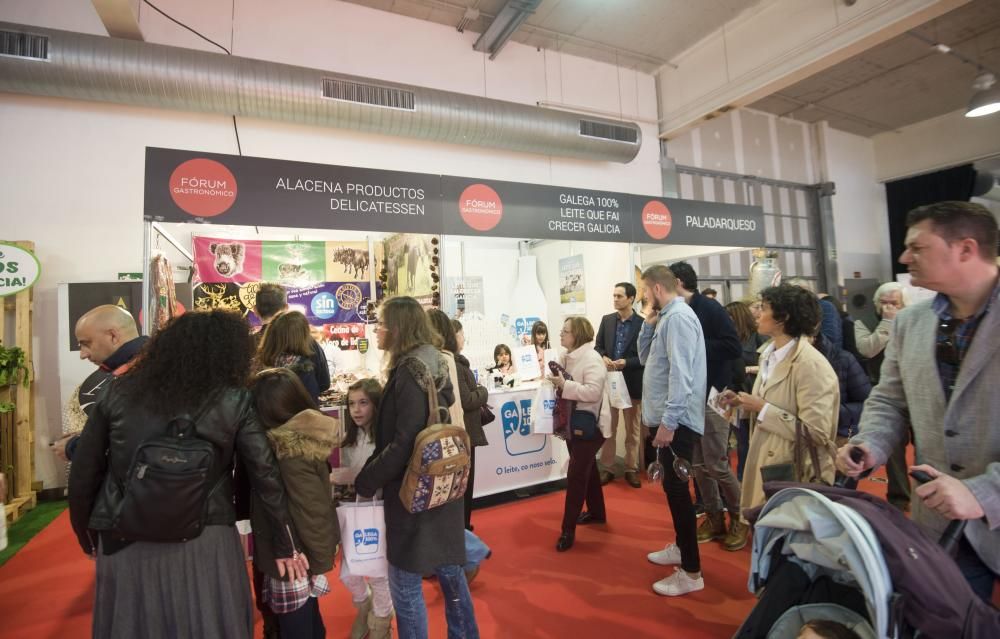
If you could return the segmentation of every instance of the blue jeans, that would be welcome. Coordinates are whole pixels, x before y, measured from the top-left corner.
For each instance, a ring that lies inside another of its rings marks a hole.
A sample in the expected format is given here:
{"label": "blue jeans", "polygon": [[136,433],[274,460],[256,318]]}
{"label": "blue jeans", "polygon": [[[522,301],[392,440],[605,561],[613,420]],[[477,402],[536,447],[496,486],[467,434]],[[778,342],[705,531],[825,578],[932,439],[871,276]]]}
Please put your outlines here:
{"label": "blue jeans", "polygon": [[472,532],[466,529],[465,534],[465,548],[467,561],[463,568],[466,572],[475,569],[480,563],[491,555],[491,549],[477,536]]}
{"label": "blue jeans", "polygon": [[[406,571],[389,564],[389,587],[396,614],[399,639],[428,639],[427,611],[422,589],[422,575]],[[448,639],[479,639],[479,634],[470,593],[464,572],[460,565],[445,565],[435,569],[446,605],[446,617],[448,629]]]}

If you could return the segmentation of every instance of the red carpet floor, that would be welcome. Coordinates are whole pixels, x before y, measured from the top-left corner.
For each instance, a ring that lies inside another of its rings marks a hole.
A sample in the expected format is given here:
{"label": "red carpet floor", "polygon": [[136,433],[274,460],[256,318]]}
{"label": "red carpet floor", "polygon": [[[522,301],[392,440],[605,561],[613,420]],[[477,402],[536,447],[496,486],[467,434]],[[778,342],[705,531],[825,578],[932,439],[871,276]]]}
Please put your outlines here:
{"label": "red carpet floor", "polygon": [[[474,512],[476,530],[494,551],[471,587],[482,638],[542,638],[641,637],[729,638],[754,604],[746,585],[750,548],[731,554],[714,543],[701,545],[706,590],[676,599],[660,597],[651,591],[651,584],[672,570],[647,563],[645,553],[662,547],[673,534],[664,495],[658,486],[646,485],[636,491],[618,480],[605,488],[609,514],[609,525],[578,528],[576,545],[567,553],[555,553],[564,492],[558,492]],[[89,638],[94,575],[93,563],[80,552],[69,526],[68,513],[63,513],[0,570],[0,635],[20,639]],[[354,614],[348,593],[332,578],[333,592],[320,600],[330,638],[347,637]],[[446,636],[441,596],[433,582],[424,582],[433,639]]]}

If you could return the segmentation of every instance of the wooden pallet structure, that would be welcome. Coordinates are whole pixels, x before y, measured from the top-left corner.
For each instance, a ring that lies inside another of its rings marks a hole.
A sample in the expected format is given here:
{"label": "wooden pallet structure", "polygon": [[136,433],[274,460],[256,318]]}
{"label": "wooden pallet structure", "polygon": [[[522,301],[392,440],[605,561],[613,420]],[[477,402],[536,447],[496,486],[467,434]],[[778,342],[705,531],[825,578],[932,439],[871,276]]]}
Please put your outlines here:
{"label": "wooden pallet structure", "polygon": [[[20,383],[15,386],[0,386],[0,402],[12,402],[15,406],[14,411],[0,414],[0,471],[6,475],[7,493],[3,498],[8,522],[16,521],[27,511],[35,507],[37,498],[33,483],[35,473],[33,404],[34,400],[34,369],[32,357],[32,337],[33,289],[29,289],[0,299],[0,339],[6,347],[18,346],[25,352],[25,363],[29,371],[27,385]],[[27,241],[10,242],[34,254],[34,243]],[[3,338],[9,334],[13,334],[13,341],[9,342]]]}

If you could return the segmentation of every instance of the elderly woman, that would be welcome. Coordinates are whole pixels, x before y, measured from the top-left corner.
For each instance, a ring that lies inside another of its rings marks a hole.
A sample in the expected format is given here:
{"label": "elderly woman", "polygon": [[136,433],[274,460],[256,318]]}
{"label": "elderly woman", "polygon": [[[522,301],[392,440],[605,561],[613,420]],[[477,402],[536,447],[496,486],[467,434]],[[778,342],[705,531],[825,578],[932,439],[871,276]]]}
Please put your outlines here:
{"label": "elderly woman", "polygon": [[[763,467],[794,462],[796,446],[802,446],[801,467],[796,470],[803,481],[818,479],[832,484],[835,471],[831,450],[837,431],[840,397],[839,380],[829,362],[809,341],[820,322],[821,312],[816,296],[800,286],[783,284],[761,292],[762,306],[757,331],[773,340],[761,354],[760,370],[751,393],[727,391],[722,399],[730,406],[739,407],[750,413],[752,430],[742,486],[741,507],[743,511],[762,505],[765,500],[761,471]],[[797,441],[797,423],[808,432],[818,451],[820,468],[815,468],[803,442]]]}
{"label": "elderly woman", "polygon": [[878,288],[873,296],[875,311],[880,321],[873,330],[862,320],[856,320],[854,324],[855,337],[858,351],[862,356],[871,360],[869,368],[873,381],[877,383],[879,370],[881,365],[883,351],[888,343],[893,322],[898,312],[908,304],[904,286],[897,282],[888,282],[883,284]]}
{"label": "elderly woman", "polygon": [[[576,402],[570,418],[571,439],[567,442],[570,454],[562,531],[556,545],[557,551],[564,552],[573,546],[577,524],[606,523],[606,513],[603,493],[595,457],[610,432],[610,408],[604,400],[604,389],[607,371],[602,358],[593,348],[594,330],[589,321],[582,317],[571,317],[566,320],[560,333],[561,346],[566,349],[564,367],[573,380],[567,380],[561,373],[549,379],[562,391],[562,398]],[[581,513],[585,501],[588,510]]]}

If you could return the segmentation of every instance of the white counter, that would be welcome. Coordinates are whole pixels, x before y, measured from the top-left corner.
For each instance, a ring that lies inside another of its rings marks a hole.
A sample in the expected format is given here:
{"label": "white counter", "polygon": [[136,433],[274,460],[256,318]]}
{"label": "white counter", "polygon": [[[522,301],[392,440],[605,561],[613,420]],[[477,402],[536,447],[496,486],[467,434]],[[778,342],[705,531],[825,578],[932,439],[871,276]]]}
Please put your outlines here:
{"label": "white counter", "polygon": [[476,448],[476,470],[474,498],[558,480],[566,477],[569,455],[565,442],[553,436],[530,433],[531,419],[531,409],[535,393],[540,382],[525,382],[517,387],[490,391],[489,404],[497,419],[484,427],[489,446]]}

